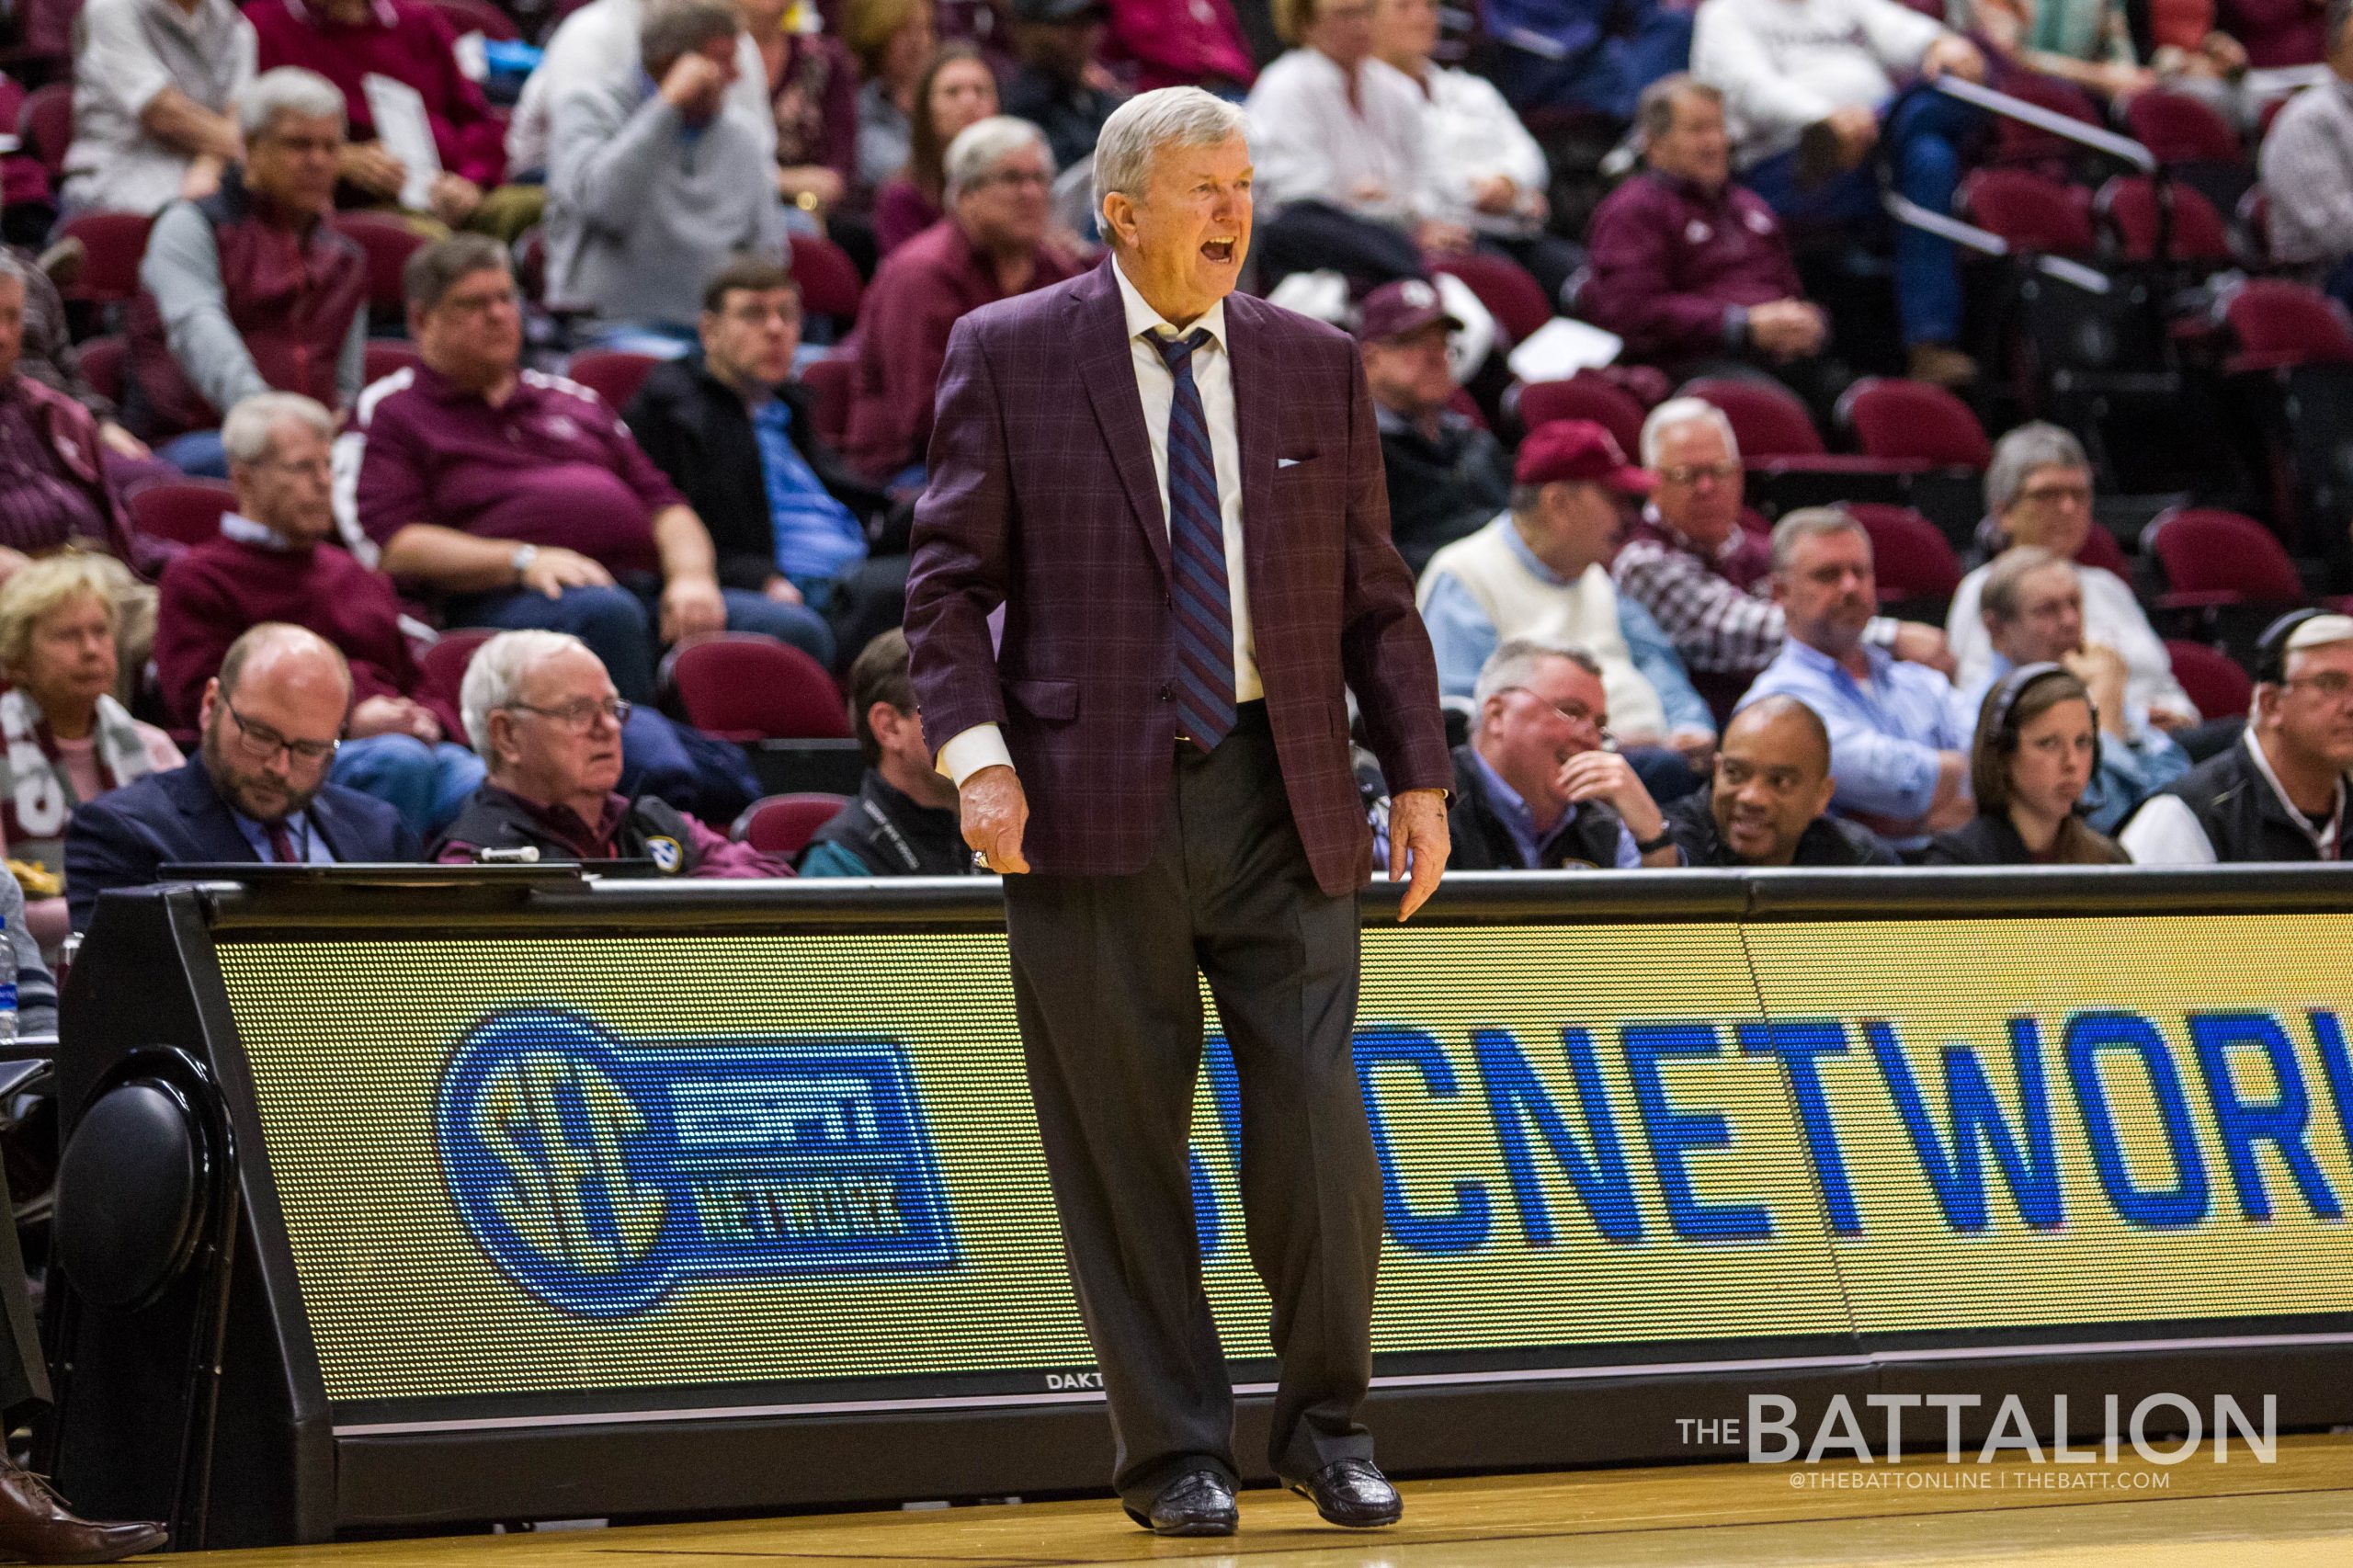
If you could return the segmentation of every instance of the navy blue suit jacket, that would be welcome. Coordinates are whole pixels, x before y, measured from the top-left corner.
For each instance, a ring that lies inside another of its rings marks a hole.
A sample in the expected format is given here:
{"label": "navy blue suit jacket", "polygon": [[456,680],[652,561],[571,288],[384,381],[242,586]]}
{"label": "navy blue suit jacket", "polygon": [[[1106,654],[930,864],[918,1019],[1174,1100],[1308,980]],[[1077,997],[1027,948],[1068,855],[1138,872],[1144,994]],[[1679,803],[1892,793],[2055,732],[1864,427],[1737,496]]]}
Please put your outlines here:
{"label": "navy blue suit jacket", "polygon": [[[199,756],[173,770],[153,774],[81,804],[72,815],[65,840],[65,873],[73,929],[86,930],[97,895],[107,889],[152,885],[166,863],[256,862],[258,858],[214,788]],[[421,860],[422,846],[393,807],[367,795],[330,783],[323,785],[306,809],[310,822],[339,863]]]}

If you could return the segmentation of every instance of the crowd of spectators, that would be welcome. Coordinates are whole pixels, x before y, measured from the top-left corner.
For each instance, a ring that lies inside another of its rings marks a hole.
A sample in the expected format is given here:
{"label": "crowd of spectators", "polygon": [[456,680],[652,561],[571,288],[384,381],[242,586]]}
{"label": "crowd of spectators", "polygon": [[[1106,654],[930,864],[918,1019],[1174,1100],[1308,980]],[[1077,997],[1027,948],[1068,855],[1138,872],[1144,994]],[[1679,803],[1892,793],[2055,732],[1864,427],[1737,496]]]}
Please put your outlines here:
{"label": "crowd of spectators", "polygon": [[[952,796],[927,765],[896,628],[942,358],[962,315],[1095,265],[1095,141],[1128,94],[1191,82],[1245,106],[1256,168],[1246,287],[1336,274],[1379,423],[1392,517],[1458,719],[1455,864],[1463,868],[2336,858],[2352,750],[2353,620],[2313,615],[2265,644],[2250,712],[2201,712],[2178,678],[2143,583],[2086,559],[2108,472],[2063,422],[2018,422],[2004,391],[1981,385],[1961,261],[1948,233],[1887,211],[1942,216],[1997,138],[1938,78],[2059,86],[2121,122],[2139,94],[2192,96],[2261,143],[2261,190],[2279,265],[2353,301],[2353,0],[2290,17],[2243,1],[2135,10],[2104,1],[1703,0],[1696,6],[1486,0],[1467,32],[1432,0],[592,0],[562,15],[524,77],[492,71],[462,13],[415,0],[86,0],[77,27],[56,210],[152,219],[119,304],[73,289],[81,242],[0,256],[0,722],[8,749],[0,827],[46,944],[96,893],[168,859],[520,849],[719,876],[787,869],[722,831],[750,790],[733,749],[654,711],[665,652],[721,633],[777,639],[839,675],[867,772],[801,857],[811,875],[965,872]],[[2004,420],[1959,589],[1893,616],[1861,512],[1768,501],[1704,377],[1781,382],[1826,428],[1859,369],[1966,390]],[[1521,416],[1515,271],[1548,314],[1589,322],[1620,342],[1606,387],[1642,424]],[[134,502],[184,474],[226,480],[210,536],[150,532]],[[1890,278],[1896,329],[1880,363],[1820,278]],[[459,691],[426,676],[435,638],[486,634]],[[641,367],[621,383],[568,376],[566,358],[617,350]],[[103,389],[80,351],[94,331],[113,342]],[[362,219],[408,236],[387,260]]]}

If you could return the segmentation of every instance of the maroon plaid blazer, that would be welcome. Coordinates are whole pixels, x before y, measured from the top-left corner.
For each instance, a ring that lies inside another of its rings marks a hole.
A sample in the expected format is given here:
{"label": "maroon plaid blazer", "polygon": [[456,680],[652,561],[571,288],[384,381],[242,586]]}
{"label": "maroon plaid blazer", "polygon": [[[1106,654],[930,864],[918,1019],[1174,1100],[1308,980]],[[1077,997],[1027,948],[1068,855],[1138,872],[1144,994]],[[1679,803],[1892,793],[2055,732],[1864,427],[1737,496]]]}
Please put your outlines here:
{"label": "maroon plaid blazer", "polygon": [[[955,326],[938,388],[926,491],[916,508],[905,621],[925,735],[933,750],[980,723],[999,723],[1032,807],[1024,852],[1038,873],[1130,875],[1148,860],[1162,818],[1176,737],[1169,542],[1116,283],[1108,262],[1078,278],[976,310]],[[1344,334],[1239,293],[1226,300],[1243,481],[1248,601],[1281,783],[1320,887],[1334,897],[1359,888],[1370,874],[1370,838],[1350,766],[1345,687],[1355,692],[1392,791],[1450,785],[1433,657],[1406,567],[1392,544],[1378,428],[1356,347]],[[987,617],[1006,607],[1002,644],[993,651]]]}

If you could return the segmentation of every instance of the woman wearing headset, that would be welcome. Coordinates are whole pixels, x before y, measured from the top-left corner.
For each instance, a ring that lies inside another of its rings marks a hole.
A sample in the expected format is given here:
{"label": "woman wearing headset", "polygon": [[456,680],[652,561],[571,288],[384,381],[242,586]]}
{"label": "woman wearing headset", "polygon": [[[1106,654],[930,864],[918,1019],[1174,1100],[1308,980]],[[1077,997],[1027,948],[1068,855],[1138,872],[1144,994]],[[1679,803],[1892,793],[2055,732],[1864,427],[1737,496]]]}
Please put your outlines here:
{"label": "woman wearing headset", "polygon": [[2089,827],[2077,814],[2077,806],[2098,764],[2097,716],[2087,687],[2062,665],[2045,663],[2023,665],[1995,685],[1982,704],[1972,758],[1972,783],[1978,813],[1972,821],[1934,839],[1924,858],[1930,865],[2121,864],[2130,858],[2114,842]]}

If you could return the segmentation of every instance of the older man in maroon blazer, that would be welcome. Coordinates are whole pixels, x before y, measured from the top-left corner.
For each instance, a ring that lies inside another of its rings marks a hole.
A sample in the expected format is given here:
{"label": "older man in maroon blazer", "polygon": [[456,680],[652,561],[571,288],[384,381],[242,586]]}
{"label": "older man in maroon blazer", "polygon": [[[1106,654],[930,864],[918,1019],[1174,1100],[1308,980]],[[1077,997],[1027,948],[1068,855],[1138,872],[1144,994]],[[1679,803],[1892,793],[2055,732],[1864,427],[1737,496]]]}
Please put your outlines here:
{"label": "older man in maroon blazer", "polygon": [[[1432,654],[1389,531],[1377,421],[1353,344],[1337,332],[1232,291],[1251,239],[1250,159],[1241,114],[1199,88],[1141,94],[1107,121],[1096,155],[1096,197],[1112,259],[1082,278],[976,311],[955,327],[940,383],[906,607],[915,682],[926,737],[959,786],[965,837],[1006,880],[1009,950],[1029,1075],[1079,1301],[1103,1375],[1118,1445],[1114,1481],[1131,1517],[1162,1534],[1223,1535],[1235,1527],[1231,1384],[1200,1279],[1185,1147],[1202,1038],[1198,983],[1206,976],[1239,1070],[1248,1247],[1273,1301],[1271,1341],[1283,1365],[1270,1431],[1270,1466],[1336,1524],[1387,1525],[1401,1512],[1356,1415],[1370,1377],[1370,1319],[1381,1230],[1380,1183],[1349,1045],[1358,986],[1358,892],[1370,872],[1370,839],[1350,770],[1347,691],[1354,689],[1394,799],[1392,880],[1411,871],[1407,915],[1436,885],[1447,851],[1442,793],[1449,779]],[[987,618],[1003,606],[1002,645],[993,649]]]}

